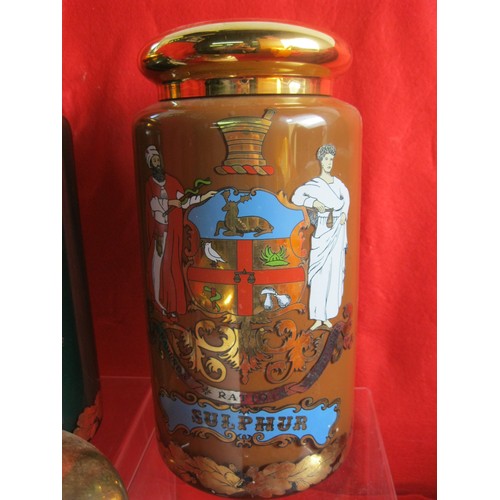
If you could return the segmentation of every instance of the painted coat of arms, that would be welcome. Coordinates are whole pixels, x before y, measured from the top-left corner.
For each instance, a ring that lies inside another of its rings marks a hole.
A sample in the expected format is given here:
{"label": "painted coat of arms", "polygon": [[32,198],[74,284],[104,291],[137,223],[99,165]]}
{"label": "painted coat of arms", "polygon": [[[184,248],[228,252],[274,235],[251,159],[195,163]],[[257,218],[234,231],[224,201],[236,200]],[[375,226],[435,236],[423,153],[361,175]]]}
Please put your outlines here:
{"label": "painted coat of arms", "polygon": [[204,204],[191,209],[187,217],[192,230],[195,251],[187,266],[186,275],[193,298],[197,305],[208,313],[219,313],[250,317],[262,316],[268,313],[277,313],[299,307],[304,307],[300,303],[305,287],[306,276],[301,250],[302,241],[301,230],[304,218],[302,210],[288,207],[273,193],[257,189],[243,193],[234,188],[228,188],[219,192]]}

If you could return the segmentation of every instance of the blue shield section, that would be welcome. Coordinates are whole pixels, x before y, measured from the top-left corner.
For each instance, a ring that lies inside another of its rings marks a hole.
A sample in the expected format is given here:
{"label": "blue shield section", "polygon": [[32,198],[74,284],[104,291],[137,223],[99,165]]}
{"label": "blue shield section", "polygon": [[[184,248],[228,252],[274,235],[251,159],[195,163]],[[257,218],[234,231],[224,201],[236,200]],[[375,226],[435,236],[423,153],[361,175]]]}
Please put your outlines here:
{"label": "blue shield section", "polygon": [[[273,193],[257,189],[253,193],[240,191],[237,195],[235,189],[229,188],[220,191],[214,196],[201,205],[194,206],[188,213],[188,220],[196,226],[201,238],[220,239],[234,239],[238,240],[245,239],[255,240],[256,236],[255,231],[237,235],[224,235],[224,230],[220,230],[216,235],[218,224],[224,225],[224,221],[228,216],[228,205],[232,203],[232,207],[238,212],[236,218],[253,217],[259,218],[271,224],[273,228],[271,232],[266,233],[265,239],[276,238],[288,238],[297,224],[304,220],[302,209],[295,210],[284,206]],[[229,223],[224,227],[228,229]]]}

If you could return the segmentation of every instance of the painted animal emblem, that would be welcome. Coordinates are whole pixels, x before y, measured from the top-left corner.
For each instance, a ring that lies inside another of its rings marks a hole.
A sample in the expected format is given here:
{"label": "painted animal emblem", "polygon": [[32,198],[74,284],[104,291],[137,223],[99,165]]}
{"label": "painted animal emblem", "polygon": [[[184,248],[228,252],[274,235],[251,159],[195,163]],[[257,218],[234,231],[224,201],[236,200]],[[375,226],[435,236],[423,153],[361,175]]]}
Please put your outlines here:
{"label": "painted animal emblem", "polygon": [[230,190],[225,190],[222,195],[226,202],[222,209],[226,214],[223,220],[218,221],[214,235],[217,237],[222,229],[224,236],[242,236],[247,233],[254,233],[254,237],[258,237],[264,234],[271,233],[274,228],[267,220],[259,216],[239,216],[239,205],[251,199],[252,194],[241,195],[238,201],[230,200]]}
{"label": "painted animal emblem", "polygon": [[206,256],[211,262],[211,266],[215,268],[217,267],[219,261],[221,264],[226,262],[221,256],[212,246],[212,242],[203,242],[203,244],[204,252]]}

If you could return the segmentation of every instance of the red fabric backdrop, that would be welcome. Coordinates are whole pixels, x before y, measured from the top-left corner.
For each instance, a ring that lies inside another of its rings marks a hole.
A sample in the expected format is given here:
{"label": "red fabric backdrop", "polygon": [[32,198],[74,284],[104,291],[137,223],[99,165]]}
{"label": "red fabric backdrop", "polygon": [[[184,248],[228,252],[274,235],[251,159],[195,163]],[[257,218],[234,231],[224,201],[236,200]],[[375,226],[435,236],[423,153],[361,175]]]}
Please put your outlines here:
{"label": "red fabric backdrop", "polygon": [[361,260],[357,373],[356,385],[371,388],[397,492],[403,499],[435,498],[436,492],[436,8],[435,0],[350,0],[267,1],[256,0],[252,2],[147,0],[63,0],[63,111],[73,128],[81,214],[101,374],[138,376],[149,375],[140,265],[133,167],[132,126],[135,114],[156,100],[156,88],[139,73],[137,59],[140,49],[155,36],[182,25],[198,22],[239,18],[268,19],[300,23],[325,31],[334,31],[350,43],[354,56],[353,67],[337,81],[335,96],[356,106],[363,116],[364,128]]}

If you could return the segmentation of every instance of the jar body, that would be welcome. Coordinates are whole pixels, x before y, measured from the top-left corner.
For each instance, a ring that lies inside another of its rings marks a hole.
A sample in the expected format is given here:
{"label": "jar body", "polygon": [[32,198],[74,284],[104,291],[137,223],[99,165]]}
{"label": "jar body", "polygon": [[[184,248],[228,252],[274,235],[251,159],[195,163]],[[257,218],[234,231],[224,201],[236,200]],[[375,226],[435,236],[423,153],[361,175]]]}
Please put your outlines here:
{"label": "jar body", "polygon": [[358,261],[361,143],[361,120],[356,108],[327,96],[258,95],[184,99],[161,102],[144,111],[135,124],[137,184],[151,351],[153,391],[160,447],[165,463],[179,476],[198,487],[221,495],[252,496],[280,495],[303,490],[325,478],[340,465],[348,447],[353,411],[355,333],[357,321]]}

